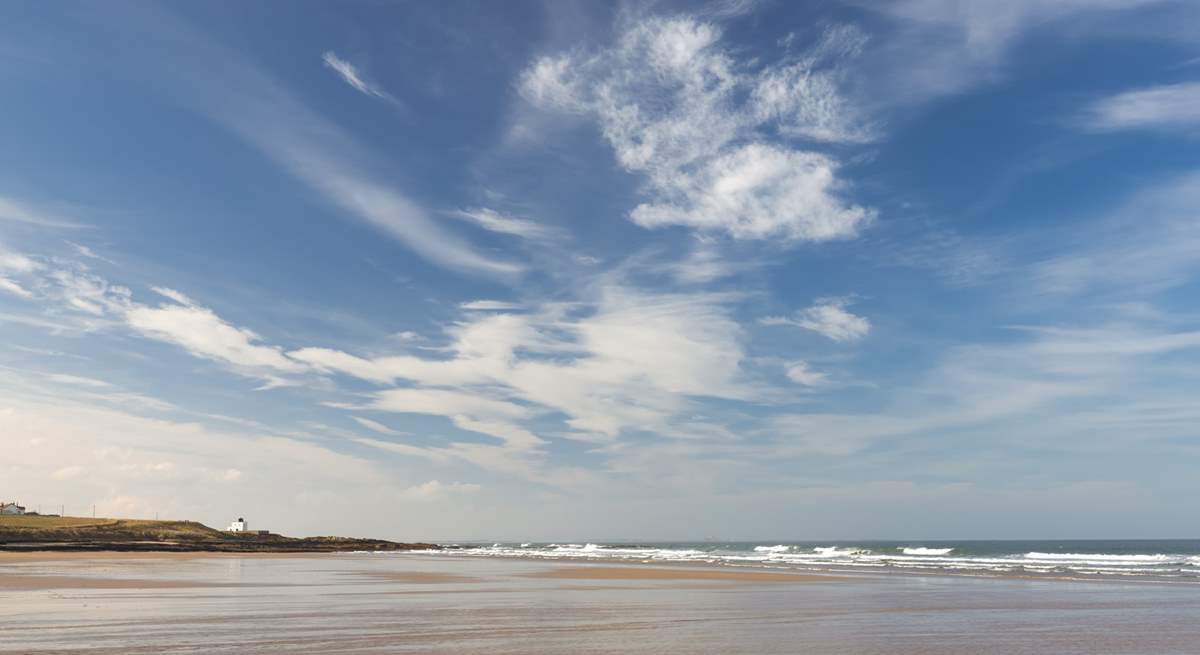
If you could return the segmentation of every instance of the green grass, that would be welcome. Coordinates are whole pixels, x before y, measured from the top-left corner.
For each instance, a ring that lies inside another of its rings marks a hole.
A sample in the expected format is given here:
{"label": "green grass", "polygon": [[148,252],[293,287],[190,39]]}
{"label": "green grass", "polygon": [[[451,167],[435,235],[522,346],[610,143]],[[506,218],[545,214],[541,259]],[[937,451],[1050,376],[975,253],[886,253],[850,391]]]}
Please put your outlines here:
{"label": "green grass", "polygon": [[97,538],[102,539],[113,538],[158,540],[171,539],[225,539],[225,533],[195,522],[187,521],[164,521],[98,518],[35,516],[0,516],[0,535],[64,539]]}
{"label": "green grass", "polygon": [[7,528],[56,528],[89,526],[111,524],[115,523],[116,519],[48,516],[8,516],[0,515],[0,526]]}

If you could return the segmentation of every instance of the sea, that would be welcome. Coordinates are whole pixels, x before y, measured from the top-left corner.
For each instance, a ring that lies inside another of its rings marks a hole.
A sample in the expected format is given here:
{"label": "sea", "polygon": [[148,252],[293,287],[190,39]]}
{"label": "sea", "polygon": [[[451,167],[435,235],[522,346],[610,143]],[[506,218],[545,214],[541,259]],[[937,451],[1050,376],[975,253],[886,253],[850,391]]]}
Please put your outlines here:
{"label": "sea", "polygon": [[978,575],[1143,579],[1200,583],[1200,540],[1132,540],[864,541],[815,542],[784,540],[753,542],[697,542],[497,543],[453,543],[440,553],[455,556],[643,562],[687,562],[736,567],[761,567],[826,572],[860,571]]}

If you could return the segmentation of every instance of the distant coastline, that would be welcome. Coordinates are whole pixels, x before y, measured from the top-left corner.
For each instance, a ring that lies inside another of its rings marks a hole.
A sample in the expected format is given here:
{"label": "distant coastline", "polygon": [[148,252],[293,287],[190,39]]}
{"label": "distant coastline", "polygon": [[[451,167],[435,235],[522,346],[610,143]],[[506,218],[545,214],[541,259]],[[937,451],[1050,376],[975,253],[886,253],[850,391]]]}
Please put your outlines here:
{"label": "distant coastline", "polygon": [[372,551],[437,550],[439,545],[426,543],[406,543],[377,539],[328,536],[296,538],[267,532],[248,532],[238,533],[218,530],[193,521],[165,521],[25,515],[21,516],[0,516],[0,552],[218,552],[241,553],[303,553]]}

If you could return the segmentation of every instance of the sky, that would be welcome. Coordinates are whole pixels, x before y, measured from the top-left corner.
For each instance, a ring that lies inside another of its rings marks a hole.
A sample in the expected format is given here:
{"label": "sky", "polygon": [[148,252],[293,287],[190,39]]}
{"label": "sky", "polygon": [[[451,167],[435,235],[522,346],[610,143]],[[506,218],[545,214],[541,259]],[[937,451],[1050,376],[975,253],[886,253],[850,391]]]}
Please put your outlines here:
{"label": "sky", "polygon": [[2,3],[0,13],[0,496],[46,512],[196,519],[219,527],[242,515],[255,527],[288,533],[444,540],[1059,538],[1195,537],[1200,438],[1200,5],[1156,0],[809,2],[729,0],[693,4],[560,2]]}

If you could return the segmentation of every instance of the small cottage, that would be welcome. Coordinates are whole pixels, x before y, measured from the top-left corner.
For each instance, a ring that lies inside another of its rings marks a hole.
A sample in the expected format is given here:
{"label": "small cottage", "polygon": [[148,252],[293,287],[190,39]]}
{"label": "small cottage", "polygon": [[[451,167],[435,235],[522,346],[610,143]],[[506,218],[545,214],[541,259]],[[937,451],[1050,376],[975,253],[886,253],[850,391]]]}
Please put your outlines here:
{"label": "small cottage", "polygon": [[24,515],[26,512],[26,508],[14,502],[10,503],[0,502],[0,515]]}

